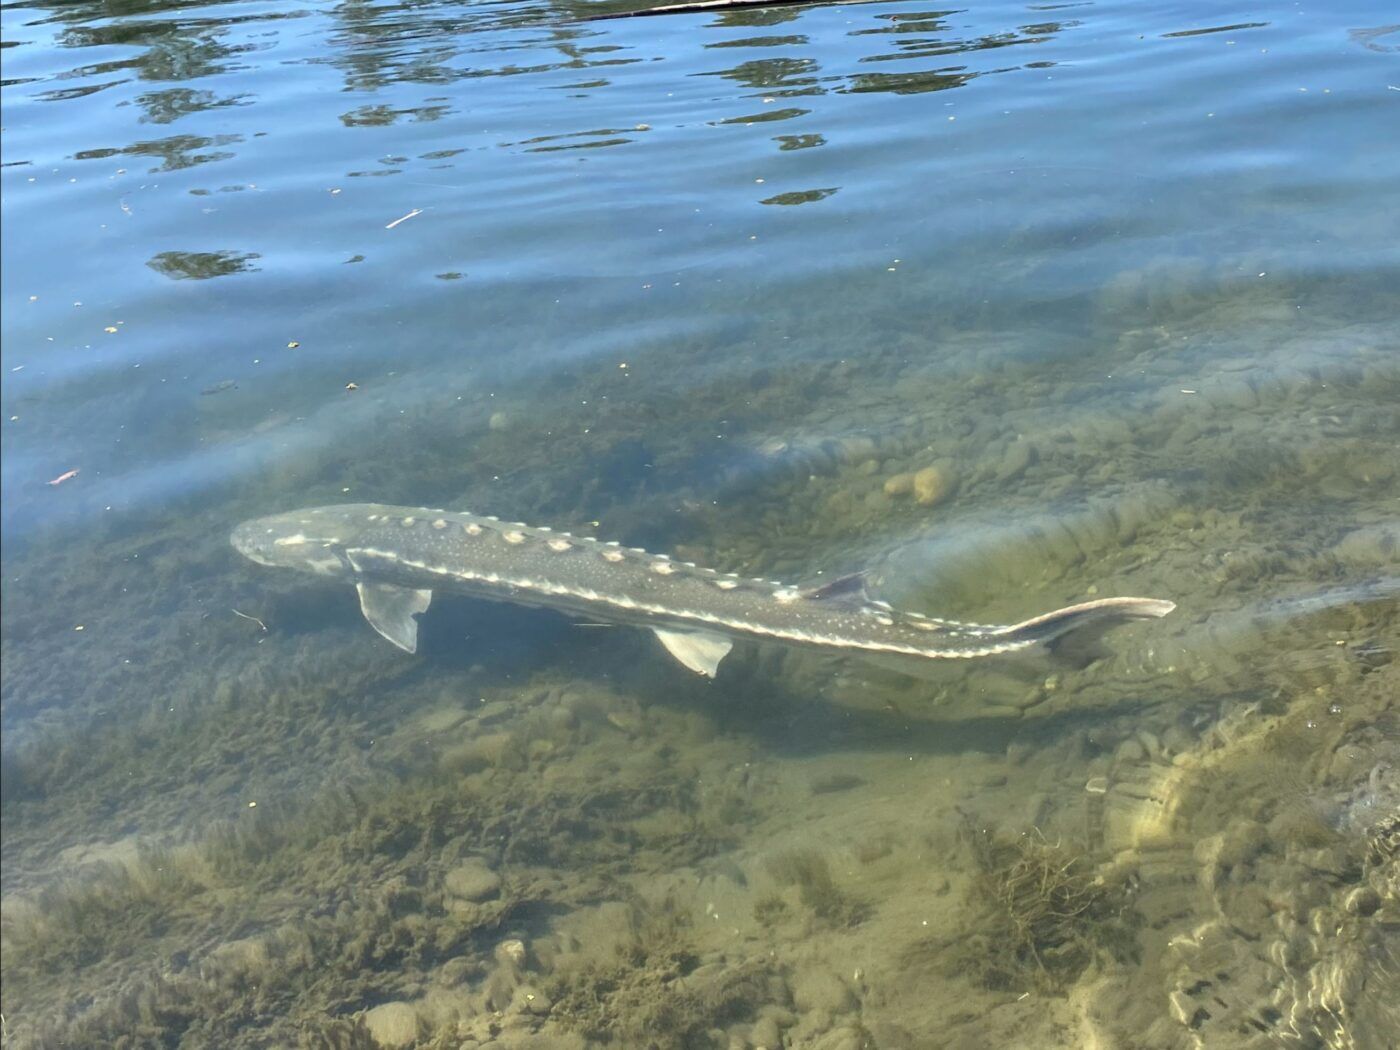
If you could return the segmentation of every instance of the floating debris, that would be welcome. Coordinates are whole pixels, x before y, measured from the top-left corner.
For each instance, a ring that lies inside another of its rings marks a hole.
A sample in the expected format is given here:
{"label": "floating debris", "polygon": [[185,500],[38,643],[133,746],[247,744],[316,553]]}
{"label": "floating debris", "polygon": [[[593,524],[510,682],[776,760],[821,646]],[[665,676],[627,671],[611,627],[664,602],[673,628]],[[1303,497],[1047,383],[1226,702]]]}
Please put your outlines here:
{"label": "floating debris", "polygon": [[259,618],[242,612],[236,609],[229,610],[237,616],[255,623],[260,627],[263,632],[268,632],[267,624]]}
{"label": "floating debris", "polygon": [[402,216],[386,224],[385,229],[392,229],[404,222],[422,213],[422,209],[418,208],[414,208],[409,212]]}

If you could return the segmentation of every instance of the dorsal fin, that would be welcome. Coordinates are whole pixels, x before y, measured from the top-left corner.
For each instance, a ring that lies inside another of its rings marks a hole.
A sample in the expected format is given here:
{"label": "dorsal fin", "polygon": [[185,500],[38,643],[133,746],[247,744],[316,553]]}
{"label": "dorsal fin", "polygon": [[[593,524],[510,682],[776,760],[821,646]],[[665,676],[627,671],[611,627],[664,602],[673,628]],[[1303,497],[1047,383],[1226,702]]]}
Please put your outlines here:
{"label": "dorsal fin", "polygon": [[805,589],[801,593],[802,598],[808,600],[864,603],[869,601],[867,590],[867,573],[857,572],[838,577],[824,583]]}

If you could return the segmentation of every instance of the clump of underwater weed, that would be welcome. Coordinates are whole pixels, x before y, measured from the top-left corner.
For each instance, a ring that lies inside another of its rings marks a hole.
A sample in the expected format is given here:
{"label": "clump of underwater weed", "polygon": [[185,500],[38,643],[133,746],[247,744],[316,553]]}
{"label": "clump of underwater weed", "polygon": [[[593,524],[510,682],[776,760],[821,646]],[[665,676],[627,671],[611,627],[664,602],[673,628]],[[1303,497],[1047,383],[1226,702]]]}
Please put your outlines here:
{"label": "clump of underwater weed", "polygon": [[669,899],[653,907],[633,907],[629,934],[616,946],[612,956],[555,975],[550,991],[555,1005],[550,1017],[564,1028],[617,1046],[685,1050],[701,1044],[708,1029],[750,1019],[770,998],[766,967],[759,961],[747,961],[734,966],[704,967],[693,941],[689,916]]}
{"label": "clump of underwater weed", "polygon": [[864,918],[868,910],[867,905],[837,886],[831,872],[829,862],[814,849],[795,849],[778,854],[768,861],[767,868],[774,879],[783,885],[795,887],[800,901],[818,918],[834,926],[843,927],[855,925]]}
{"label": "clump of underwater weed", "polygon": [[[200,844],[142,857],[63,884],[4,914],[3,987],[7,1021],[54,1033],[49,1043],[98,1045],[110,1034],[143,1024],[170,1045],[202,1033],[243,1033],[221,1045],[264,1038],[264,1045],[285,1045],[320,1013],[340,1014],[389,997],[413,998],[428,973],[447,959],[484,951],[505,923],[539,905],[568,908],[607,896],[621,871],[667,869],[711,852],[718,840],[712,799],[698,796],[684,771],[599,782],[584,773],[546,787],[529,765],[519,773],[498,767],[488,782],[443,770],[337,787],[310,804],[268,802],[210,830]],[[503,874],[500,896],[465,908],[444,898],[443,874],[463,856],[483,856]],[[566,884],[536,873],[562,868],[574,873]]]}
{"label": "clump of underwater weed", "polygon": [[1134,915],[1130,908],[1126,883],[1108,880],[1096,873],[1087,853],[1047,839],[1036,829],[1011,838],[981,827],[966,813],[961,814],[960,834],[970,850],[975,865],[971,891],[981,907],[975,935],[955,963],[957,971],[974,973],[989,988],[1014,988],[1029,982],[1047,991],[1064,990],[1101,954],[1124,960],[1135,952]]}
{"label": "clump of underwater weed", "polygon": [[0,925],[5,950],[1,955],[7,980],[82,969],[108,958],[121,959],[133,946],[164,934],[174,905],[202,888],[189,870],[171,861],[171,853],[151,853],[134,864],[96,863],[81,880],[48,888],[31,901],[7,908]]}

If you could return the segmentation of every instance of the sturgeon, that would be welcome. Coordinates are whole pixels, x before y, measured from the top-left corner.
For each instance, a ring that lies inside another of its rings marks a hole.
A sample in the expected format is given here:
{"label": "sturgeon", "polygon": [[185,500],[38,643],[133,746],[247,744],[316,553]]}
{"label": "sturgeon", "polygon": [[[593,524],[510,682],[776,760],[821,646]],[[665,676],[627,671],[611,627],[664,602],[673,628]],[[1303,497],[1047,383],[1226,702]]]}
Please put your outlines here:
{"label": "sturgeon", "polygon": [[712,677],[738,637],[909,663],[1001,655],[1048,645],[1074,631],[1095,634],[1119,622],[1162,617],[1175,608],[1171,601],[1133,597],[1106,598],[1070,606],[1009,625],[967,623],[901,611],[867,596],[860,576],[845,577],[812,589],[718,571],[616,543],[467,513],[372,504],[344,504],[308,509],[250,520],[234,529],[230,541],[239,552],[260,565],[301,570],[355,585],[365,619],[382,637],[411,654],[418,649],[418,620],[438,591],[580,614],[599,621],[650,628],[673,657],[693,672]]}

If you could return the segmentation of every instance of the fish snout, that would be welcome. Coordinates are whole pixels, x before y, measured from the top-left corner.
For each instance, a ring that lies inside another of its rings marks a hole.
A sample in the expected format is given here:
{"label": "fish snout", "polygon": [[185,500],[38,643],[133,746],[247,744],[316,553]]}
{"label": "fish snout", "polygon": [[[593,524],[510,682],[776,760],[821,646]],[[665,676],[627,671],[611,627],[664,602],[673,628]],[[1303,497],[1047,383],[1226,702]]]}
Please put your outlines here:
{"label": "fish snout", "polygon": [[275,530],[267,528],[261,520],[242,523],[235,527],[230,534],[230,542],[233,548],[248,559],[262,565],[273,566],[277,564],[273,557]]}
{"label": "fish snout", "polygon": [[248,559],[263,566],[294,569],[324,575],[341,576],[351,571],[342,551],[349,539],[358,534],[338,507],[257,518],[240,524],[230,534],[231,545]]}

